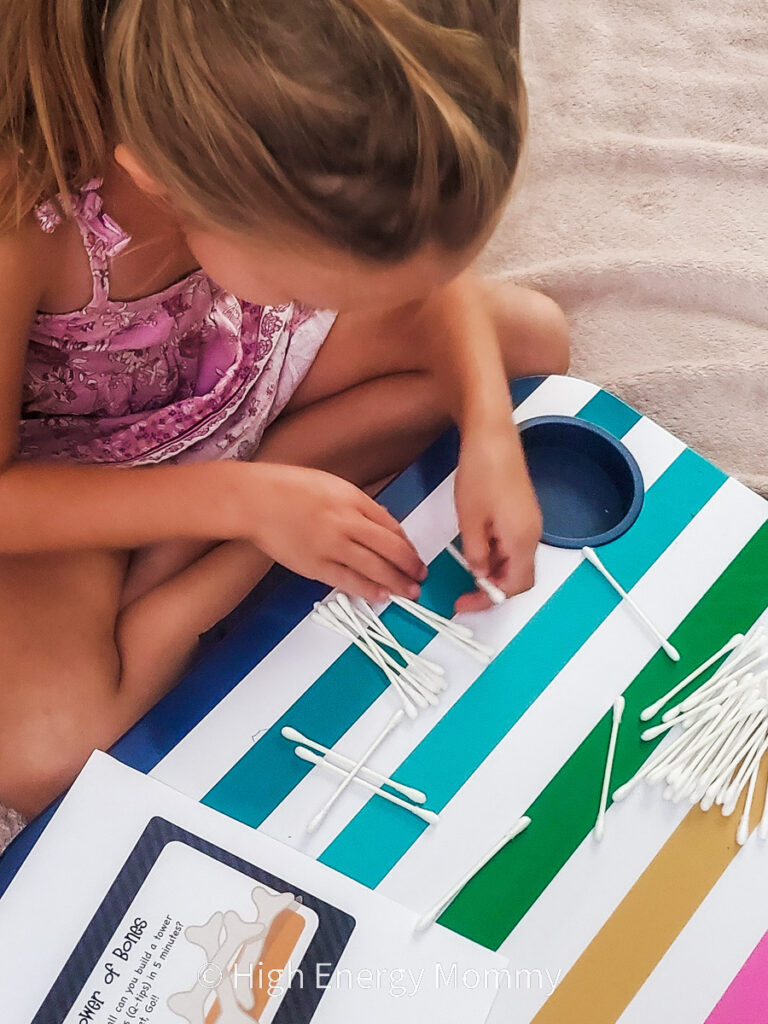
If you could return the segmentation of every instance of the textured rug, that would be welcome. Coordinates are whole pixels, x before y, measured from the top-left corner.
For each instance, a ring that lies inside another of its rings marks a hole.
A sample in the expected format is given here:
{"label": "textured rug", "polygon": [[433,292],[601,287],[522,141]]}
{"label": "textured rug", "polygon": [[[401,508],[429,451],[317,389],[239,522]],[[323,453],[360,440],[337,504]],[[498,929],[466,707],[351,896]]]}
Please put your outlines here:
{"label": "textured rug", "polygon": [[493,276],[510,277],[548,293],[563,306],[573,327],[572,372],[616,392],[752,488],[768,493],[768,5],[734,0],[590,0],[524,0],[523,57],[531,104],[530,149],[521,187],[480,263]]}
{"label": "textured rug", "polygon": [[[495,276],[510,277],[549,293],[567,311],[573,330],[573,372],[614,391],[753,488],[768,496],[768,59],[768,5],[737,0],[590,0],[524,0],[524,62],[531,100],[530,151],[522,185],[482,259],[480,267]],[[19,829],[21,817],[0,807],[0,850]]]}

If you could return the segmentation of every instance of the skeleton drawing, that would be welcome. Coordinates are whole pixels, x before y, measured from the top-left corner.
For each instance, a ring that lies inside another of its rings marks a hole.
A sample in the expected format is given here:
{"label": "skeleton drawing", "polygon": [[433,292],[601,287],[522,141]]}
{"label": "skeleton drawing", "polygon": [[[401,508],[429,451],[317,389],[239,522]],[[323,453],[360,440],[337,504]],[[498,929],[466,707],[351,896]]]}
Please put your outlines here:
{"label": "skeleton drawing", "polygon": [[[201,969],[197,981],[190,990],[172,995],[168,1000],[168,1009],[191,1024],[205,1024],[206,1006],[213,991],[217,996],[221,1012],[218,1024],[253,1024],[254,1018],[245,1011],[253,1009],[255,1002],[251,986],[251,976],[258,963],[265,939],[276,917],[295,902],[292,893],[275,893],[257,885],[250,894],[257,914],[254,921],[246,921],[235,911],[215,912],[205,924],[188,926],[184,933],[188,941],[202,949],[205,956],[205,965]],[[238,970],[234,979],[229,972],[233,965],[237,965]]]}

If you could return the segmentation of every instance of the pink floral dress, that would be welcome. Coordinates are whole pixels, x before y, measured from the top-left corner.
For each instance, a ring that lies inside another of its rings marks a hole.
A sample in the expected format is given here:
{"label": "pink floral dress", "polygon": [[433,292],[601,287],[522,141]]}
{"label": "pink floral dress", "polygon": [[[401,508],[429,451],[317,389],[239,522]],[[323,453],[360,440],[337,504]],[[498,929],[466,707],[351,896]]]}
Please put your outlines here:
{"label": "pink floral dress", "polygon": [[[98,178],[72,196],[76,220],[82,234],[93,277],[93,298],[84,309],[64,314],[37,313],[31,331],[23,387],[20,451],[21,459],[135,465],[227,458],[250,459],[267,427],[283,409],[312,364],[335,319],[335,312],[310,310],[297,304],[263,306],[241,301],[218,286],[201,269],[156,295],[124,303],[109,299],[109,263],[131,240],[103,210]],[[62,219],[56,203],[45,203],[35,211],[43,231],[54,231]]]}

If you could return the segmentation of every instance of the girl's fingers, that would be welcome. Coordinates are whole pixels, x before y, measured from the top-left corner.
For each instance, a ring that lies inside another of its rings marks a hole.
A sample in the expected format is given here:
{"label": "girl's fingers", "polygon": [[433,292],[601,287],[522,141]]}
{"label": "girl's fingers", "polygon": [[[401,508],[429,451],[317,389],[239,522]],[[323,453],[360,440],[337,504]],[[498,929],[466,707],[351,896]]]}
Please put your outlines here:
{"label": "girl's fingers", "polygon": [[389,561],[367,547],[353,542],[344,558],[352,570],[372,581],[373,583],[385,588],[387,594],[392,593],[416,600],[420,593],[420,586]]}
{"label": "girl's fingers", "polygon": [[483,611],[491,607],[492,604],[488,596],[483,591],[474,591],[460,596],[456,601],[454,606],[454,610],[457,614],[463,612],[472,612]]}
{"label": "girl's fingers", "polygon": [[489,540],[484,526],[477,526],[461,522],[462,547],[463,553],[475,576],[488,576],[490,559]]}
{"label": "girl's fingers", "polygon": [[411,580],[419,582],[426,578],[427,568],[411,543],[404,535],[400,536],[365,518],[360,523],[353,536],[355,541],[381,556],[398,569]]}
{"label": "girl's fingers", "polygon": [[536,545],[527,541],[515,542],[514,538],[508,545],[501,539],[494,540],[493,547],[495,553],[489,579],[503,590],[509,597],[529,590],[534,584],[534,558]]}
{"label": "girl's fingers", "polygon": [[362,503],[361,510],[366,517],[388,530],[398,534],[407,540],[406,535],[401,525],[397,519],[381,505],[373,499],[361,492]]}
{"label": "girl's fingers", "polygon": [[415,548],[407,535],[400,522],[382,506],[373,499],[363,494],[365,501],[365,505],[361,509],[364,515],[373,522],[403,539],[408,546],[415,552]]}
{"label": "girl's fingers", "polygon": [[325,582],[349,595],[362,597],[370,603],[374,604],[388,599],[389,593],[385,588],[346,566],[335,562],[329,569],[325,578]]}

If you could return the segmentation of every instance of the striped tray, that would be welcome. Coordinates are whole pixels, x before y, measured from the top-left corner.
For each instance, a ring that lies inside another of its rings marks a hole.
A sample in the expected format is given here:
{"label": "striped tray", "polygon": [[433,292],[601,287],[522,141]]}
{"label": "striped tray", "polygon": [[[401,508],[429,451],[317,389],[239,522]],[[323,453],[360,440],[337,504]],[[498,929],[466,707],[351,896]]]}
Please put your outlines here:
{"label": "striped tray", "polygon": [[[768,1001],[768,853],[755,835],[742,850],[735,844],[736,819],[668,803],[641,786],[623,803],[608,807],[605,840],[592,839],[614,698],[626,695],[625,724],[619,734],[612,790],[631,777],[656,746],[639,740],[638,713],[731,637],[750,628],[768,606],[768,504],[653,423],[596,386],[571,378],[550,377],[517,385],[516,420],[554,414],[579,416],[621,438],[640,466],[647,495],[640,516],[629,532],[600,550],[605,564],[670,637],[683,656],[676,666],[579,552],[540,546],[535,588],[501,607],[471,618],[477,636],[500,652],[485,669],[392,606],[383,615],[402,642],[447,666],[449,686],[438,707],[392,735],[371,765],[425,791],[442,821],[433,828],[386,803],[349,790],[314,836],[306,836],[304,825],[327,796],[334,779],[296,758],[279,731],[287,723],[323,743],[361,752],[397,704],[376,669],[355,649],[307,619],[321,588],[293,578],[275,591],[116,751],[123,759],[205,803],[279,839],[419,912],[433,904],[521,813],[533,823],[466,886],[439,919],[441,924],[508,956],[511,968],[491,1019],[552,1024],[667,1021],[721,1024],[744,1019],[749,1000]],[[396,483],[386,497],[431,568],[421,601],[448,615],[467,578],[443,549],[458,532],[452,493],[457,443],[448,436]]]}

